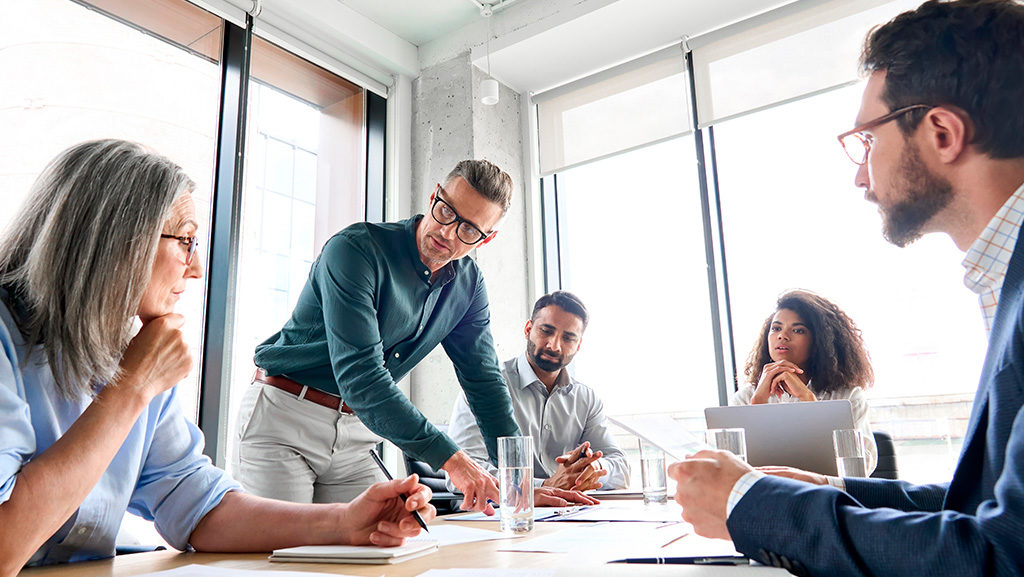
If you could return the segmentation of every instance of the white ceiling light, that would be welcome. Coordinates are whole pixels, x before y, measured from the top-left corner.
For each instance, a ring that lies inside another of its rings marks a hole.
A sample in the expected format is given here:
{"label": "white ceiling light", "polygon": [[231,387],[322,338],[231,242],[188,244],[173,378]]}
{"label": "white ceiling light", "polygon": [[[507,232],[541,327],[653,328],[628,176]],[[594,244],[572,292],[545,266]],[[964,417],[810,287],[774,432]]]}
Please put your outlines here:
{"label": "white ceiling light", "polygon": [[490,74],[490,52],[491,22],[490,17],[493,15],[492,4],[497,3],[490,0],[482,0],[480,6],[480,13],[487,21],[486,53],[487,57],[487,78],[481,81],[480,88],[480,98],[482,104],[490,106],[497,104],[499,100],[499,87],[498,83]]}

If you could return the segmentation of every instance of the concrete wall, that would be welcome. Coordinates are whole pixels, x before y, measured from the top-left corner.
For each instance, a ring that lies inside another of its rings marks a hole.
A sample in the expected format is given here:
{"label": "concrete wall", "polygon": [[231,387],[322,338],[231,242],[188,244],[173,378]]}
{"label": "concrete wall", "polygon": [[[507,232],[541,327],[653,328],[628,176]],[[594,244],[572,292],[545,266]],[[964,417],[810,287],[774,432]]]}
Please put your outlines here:
{"label": "concrete wall", "polygon": [[[522,331],[528,312],[526,243],[523,148],[521,134],[520,95],[502,85],[499,103],[493,107],[479,103],[479,83],[486,76],[471,64],[468,52],[425,69],[413,83],[412,157],[412,213],[425,213],[433,186],[442,180],[458,161],[468,158],[486,159],[498,165],[512,177],[514,185],[513,201],[508,214],[500,226],[500,233],[492,242],[470,253],[480,266],[486,278],[490,301],[492,327],[499,361],[517,355],[525,345]],[[410,399],[434,423],[447,423],[453,403],[460,389],[452,364],[439,346],[413,370],[409,379]]]}

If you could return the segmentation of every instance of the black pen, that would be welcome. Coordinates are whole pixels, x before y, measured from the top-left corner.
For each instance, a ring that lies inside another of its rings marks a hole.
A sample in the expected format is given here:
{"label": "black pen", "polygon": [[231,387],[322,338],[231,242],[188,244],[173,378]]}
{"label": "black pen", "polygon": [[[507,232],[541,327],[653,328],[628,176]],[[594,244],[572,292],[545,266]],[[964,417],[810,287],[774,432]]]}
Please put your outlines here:
{"label": "black pen", "polygon": [[663,557],[631,558],[621,559],[610,562],[613,563],[642,564],[677,564],[700,565],[728,565],[732,566],[749,564],[749,559],[745,557],[727,556],[712,556],[710,557]]}
{"label": "black pen", "polygon": [[[374,449],[370,449],[369,452],[372,458],[388,480],[393,480],[392,476],[386,468],[383,462]],[[415,510],[411,512],[413,517],[422,528],[429,533],[429,530],[420,514]],[[400,494],[402,501],[406,503],[407,499],[405,494]]]}

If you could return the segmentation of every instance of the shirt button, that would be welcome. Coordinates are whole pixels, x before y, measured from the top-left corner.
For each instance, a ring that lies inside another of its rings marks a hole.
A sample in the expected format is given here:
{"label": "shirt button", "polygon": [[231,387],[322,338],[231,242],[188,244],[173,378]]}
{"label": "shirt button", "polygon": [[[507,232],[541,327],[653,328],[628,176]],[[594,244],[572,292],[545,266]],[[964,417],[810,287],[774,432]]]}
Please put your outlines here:
{"label": "shirt button", "polygon": [[85,534],[87,532],[87,528],[85,527],[79,527],[77,531],[78,534],[81,535]]}
{"label": "shirt button", "polygon": [[551,426],[549,425],[545,425],[544,428],[546,430],[551,430]]}
{"label": "shirt button", "polygon": [[429,270],[424,270],[423,273],[425,275],[429,275]]}
{"label": "shirt button", "polygon": [[395,358],[399,358],[400,356],[400,355],[397,351],[394,355]]}

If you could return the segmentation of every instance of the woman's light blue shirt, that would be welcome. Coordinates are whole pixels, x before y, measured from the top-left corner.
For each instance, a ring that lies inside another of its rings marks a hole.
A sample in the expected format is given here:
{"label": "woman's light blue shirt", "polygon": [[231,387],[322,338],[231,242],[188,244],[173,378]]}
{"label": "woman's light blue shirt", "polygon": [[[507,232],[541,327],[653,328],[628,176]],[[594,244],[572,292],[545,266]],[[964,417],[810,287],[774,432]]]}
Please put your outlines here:
{"label": "woman's light blue shirt", "polygon": [[[202,434],[181,412],[175,387],[155,398],[142,413],[110,465],[76,512],[31,558],[28,565],[36,565],[80,561],[113,556],[116,536],[126,510],[153,521],[157,530],[171,546],[184,550],[193,529],[206,513],[216,506],[227,492],[241,489],[225,472],[215,467],[202,452],[204,441]],[[27,463],[53,445],[87,408],[92,399],[68,401],[57,392],[51,371],[41,348],[27,350],[8,308],[0,303],[0,504],[8,501],[19,479],[19,472]]]}

